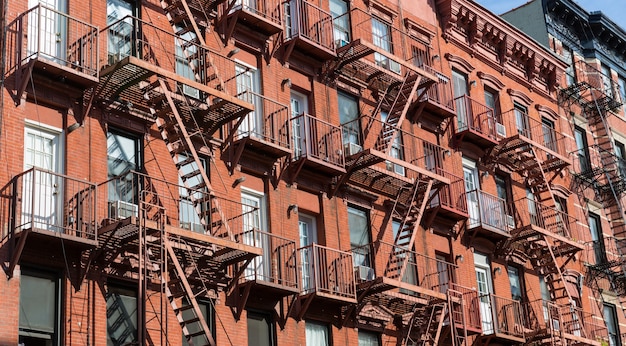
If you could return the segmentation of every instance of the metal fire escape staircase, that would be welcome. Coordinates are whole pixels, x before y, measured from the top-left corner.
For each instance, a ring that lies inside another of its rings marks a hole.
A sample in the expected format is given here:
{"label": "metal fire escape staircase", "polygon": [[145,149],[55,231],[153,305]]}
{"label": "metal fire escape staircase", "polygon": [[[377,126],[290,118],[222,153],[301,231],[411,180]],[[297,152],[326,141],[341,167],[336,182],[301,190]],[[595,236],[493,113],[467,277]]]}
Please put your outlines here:
{"label": "metal fire escape staircase", "polygon": [[[393,144],[399,134],[399,130],[407,116],[407,113],[414,99],[422,77],[416,73],[408,72],[402,82],[391,85],[382,96],[371,116],[362,127],[363,141],[362,145],[371,147],[365,147],[360,152],[350,155],[346,158],[346,173],[339,177],[335,184],[333,195],[348,181],[352,178],[356,178],[360,181],[368,181],[376,178],[369,176],[358,176],[363,174],[359,171],[365,168],[384,161],[384,156],[389,156]],[[382,125],[380,132],[377,134],[372,131],[372,127],[377,121],[381,119],[381,113],[388,110],[387,116]],[[372,135],[377,136],[371,144]],[[367,171],[370,175],[374,172]]]}
{"label": "metal fire escape staircase", "polygon": [[[617,260],[607,261],[588,266],[589,273],[586,278],[588,283],[592,283],[598,292],[600,288],[599,278],[608,279],[611,291],[618,293],[621,311],[626,315],[626,255],[623,248],[626,237],[626,215],[622,201],[626,187],[626,178],[624,174],[625,162],[616,155],[615,141],[606,118],[623,104],[603,89],[593,85],[594,80],[588,82],[578,82],[562,90],[559,101],[569,110],[573,103],[578,104],[589,125],[593,135],[595,152],[599,158],[599,162],[589,162],[581,163],[581,167],[587,167],[586,171],[574,174],[576,181],[579,185],[579,197],[584,197],[584,188],[592,188],[596,197],[603,205],[604,212],[610,223],[612,232],[616,242]],[[602,303],[603,295],[597,294]],[[605,238],[599,241],[605,242]]]}
{"label": "metal fire escape staircase", "polygon": [[[522,227],[518,224],[516,229],[511,232],[511,238],[504,240],[500,247],[508,255],[513,255],[517,251],[522,251],[527,254],[532,264],[545,279],[553,301],[562,306],[571,306],[572,296],[569,290],[563,273],[567,265],[581,248],[575,245],[573,240],[568,241],[565,237],[557,235],[555,231],[561,231],[569,226],[559,213],[556,201],[551,186],[552,182],[569,163],[556,156],[546,152],[531,139],[523,136],[521,132],[517,134],[504,139],[489,152],[485,160],[487,164],[501,165],[520,175],[532,191],[533,197],[528,199],[528,211],[531,215],[524,217],[518,216],[519,221],[528,219]],[[578,316],[578,320],[582,320],[583,316]]]}

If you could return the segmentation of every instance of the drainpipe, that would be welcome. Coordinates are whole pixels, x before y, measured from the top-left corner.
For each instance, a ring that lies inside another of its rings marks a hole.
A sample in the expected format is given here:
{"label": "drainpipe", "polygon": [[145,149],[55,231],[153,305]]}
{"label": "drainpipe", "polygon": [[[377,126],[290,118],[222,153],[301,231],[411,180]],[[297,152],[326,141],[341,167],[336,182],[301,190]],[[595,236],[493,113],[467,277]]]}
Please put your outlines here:
{"label": "drainpipe", "polygon": [[[0,47],[1,54],[0,61],[0,135],[2,132],[3,127],[4,111],[4,104],[5,94],[4,90],[5,82],[5,69],[7,52],[6,51],[7,18],[6,18],[8,11],[8,0],[0,0],[0,19],[1,33],[0,37],[6,38],[0,41]],[[2,152],[2,147],[0,143],[0,155]]]}

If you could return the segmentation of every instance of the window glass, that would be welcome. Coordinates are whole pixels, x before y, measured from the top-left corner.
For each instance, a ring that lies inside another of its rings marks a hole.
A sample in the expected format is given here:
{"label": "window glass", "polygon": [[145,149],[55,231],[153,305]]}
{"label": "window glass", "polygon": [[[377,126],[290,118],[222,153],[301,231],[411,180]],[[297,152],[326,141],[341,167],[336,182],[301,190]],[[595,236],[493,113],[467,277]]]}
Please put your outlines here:
{"label": "window glass", "polygon": [[346,45],[350,42],[350,23],[348,11],[348,4],[343,0],[330,0],[329,2],[330,12],[332,16],[333,20],[334,30],[334,36],[336,48],[339,48]]}
{"label": "window glass", "polygon": [[375,333],[367,331],[359,330],[358,333],[358,346],[379,346],[380,342],[379,335]]}
{"label": "window glass", "polygon": [[348,206],[348,222],[350,233],[351,248],[353,249],[353,255],[354,265],[359,265],[371,267],[370,251],[368,245],[370,242],[370,232],[368,215],[367,211]]}
{"label": "window glass", "polygon": [[306,321],[305,325],[306,333],[306,346],[329,346],[329,330],[328,325],[316,322]]}
{"label": "window glass", "polygon": [[249,311],[247,315],[248,333],[248,345],[253,346],[270,346],[274,345],[274,328],[272,319],[270,314],[258,313]]}
{"label": "window glass", "polygon": [[131,344],[137,341],[137,294],[135,290],[123,287],[109,286],[106,294],[107,318],[107,346],[119,346]]}
{"label": "window glass", "polygon": [[[204,331],[208,334],[210,332],[215,341],[215,311],[212,302],[208,301],[197,301],[199,307],[207,325],[210,331]],[[204,335],[193,336],[192,339],[193,345],[203,345],[208,341]],[[182,311],[182,318],[185,320],[190,320],[195,318],[195,314],[192,309],[186,309]],[[187,324],[188,333],[193,334],[199,332],[200,328],[197,323]],[[187,345],[188,343],[185,336],[183,334],[182,341],[182,345]],[[188,301],[184,301],[183,305],[185,306],[189,305]]]}
{"label": "window glass", "polygon": [[58,287],[59,281],[57,277],[44,275],[31,275],[27,273],[21,274],[20,291],[19,322],[19,341],[25,345],[58,345],[58,321],[57,317],[59,304]]}
{"label": "window glass", "polygon": [[519,269],[515,267],[509,266],[508,269],[508,273],[510,285],[512,299],[518,301],[522,301],[522,289]]}
{"label": "window glass", "polygon": [[608,304],[605,303],[603,307],[603,313],[606,324],[608,330],[609,338],[609,346],[620,346],[621,344],[619,327],[617,318],[616,309],[614,305]]}

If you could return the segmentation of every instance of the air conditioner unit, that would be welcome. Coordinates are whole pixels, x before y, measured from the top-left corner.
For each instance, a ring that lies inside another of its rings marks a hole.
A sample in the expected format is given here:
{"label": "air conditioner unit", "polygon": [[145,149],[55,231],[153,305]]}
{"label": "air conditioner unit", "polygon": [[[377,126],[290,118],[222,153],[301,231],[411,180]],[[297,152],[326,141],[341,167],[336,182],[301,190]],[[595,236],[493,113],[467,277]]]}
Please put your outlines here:
{"label": "air conditioner unit", "polygon": [[182,91],[184,95],[191,97],[195,99],[200,99],[200,90],[192,87],[188,85],[184,84],[182,84]]}
{"label": "air conditioner unit", "polygon": [[199,223],[193,222],[187,222],[181,221],[179,226],[183,229],[189,230],[196,233],[200,233],[204,234],[207,227]]}
{"label": "air conditioner unit", "polygon": [[374,272],[373,268],[372,268],[365,266],[359,265],[354,267],[356,280],[361,282],[364,281],[370,281],[374,280],[375,276],[375,272]]}
{"label": "air conditioner unit", "polygon": [[335,48],[340,48],[345,46],[349,44],[349,42],[344,39],[336,39],[335,42]]}
{"label": "air conditioner unit", "polygon": [[130,217],[138,217],[138,206],[139,205],[123,201],[109,201],[109,217],[113,219],[122,219]]}
{"label": "air conditioner unit", "polygon": [[511,215],[506,215],[506,223],[509,228],[515,228],[515,221],[513,216]]}
{"label": "air conditioner unit", "polygon": [[498,137],[504,138],[508,135],[506,133],[506,129],[504,125],[500,123],[496,123],[496,133]]}
{"label": "air conditioner unit", "polygon": [[345,156],[348,157],[362,151],[363,149],[361,146],[355,143],[353,143],[349,142],[351,143],[346,143],[344,144],[344,148]]}

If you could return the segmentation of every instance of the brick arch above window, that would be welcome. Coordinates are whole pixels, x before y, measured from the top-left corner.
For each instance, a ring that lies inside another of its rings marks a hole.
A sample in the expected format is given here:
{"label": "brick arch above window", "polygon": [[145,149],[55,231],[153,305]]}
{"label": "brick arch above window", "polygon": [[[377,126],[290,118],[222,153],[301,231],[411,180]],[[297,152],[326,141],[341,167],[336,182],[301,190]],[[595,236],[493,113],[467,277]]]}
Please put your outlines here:
{"label": "brick arch above window", "polygon": [[502,90],[505,86],[505,84],[501,82],[498,78],[493,75],[485,73],[481,71],[480,70],[477,74],[478,78],[487,86],[495,90]]}
{"label": "brick arch above window", "polygon": [[546,106],[538,104],[536,104],[535,107],[541,116],[549,119],[553,121],[557,121],[559,116],[557,112],[550,108]]}
{"label": "brick arch above window", "polygon": [[445,57],[450,63],[453,67],[464,73],[469,75],[475,68],[473,65],[463,58],[446,52]]}
{"label": "brick arch above window", "polygon": [[515,103],[516,102],[522,104],[526,106],[530,106],[533,102],[532,98],[529,97],[529,96],[522,92],[518,90],[510,89],[510,87],[507,91],[507,92],[511,97]]}

